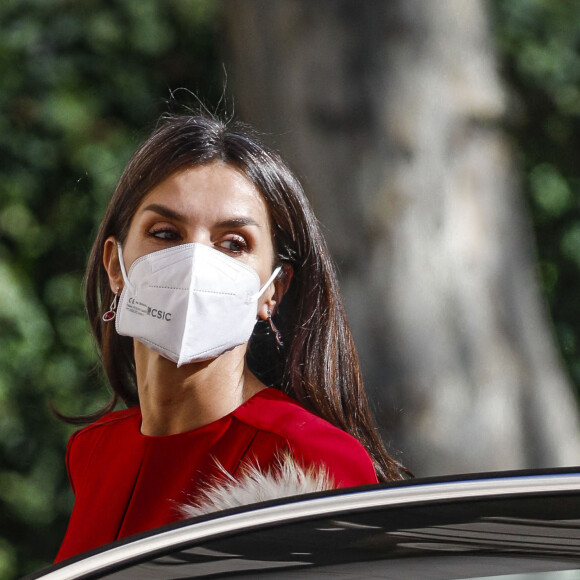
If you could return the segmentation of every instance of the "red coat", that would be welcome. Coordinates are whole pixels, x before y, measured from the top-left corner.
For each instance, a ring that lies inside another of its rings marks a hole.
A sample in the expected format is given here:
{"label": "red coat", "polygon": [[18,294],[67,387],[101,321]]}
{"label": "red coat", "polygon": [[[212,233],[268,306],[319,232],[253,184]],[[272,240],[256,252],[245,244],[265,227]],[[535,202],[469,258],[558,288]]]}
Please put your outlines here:
{"label": "red coat", "polygon": [[240,465],[252,463],[264,471],[275,465],[281,453],[288,452],[304,467],[323,466],[337,488],[376,483],[377,479],[370,457],[356,439],[306,410],[295,401],[276,389],[270,388],[259,392],[233,412],[203,427],[180,434],[153,437],[140,434],[141,416],[139,407],[111,413],[71,436],[67,451],[67,467],[76,502],[56,562],[112,541],[178,520],[180,516],[177,506],[194,498],[197,490],[216,475],[216,460],[233,476],[239,475]]}

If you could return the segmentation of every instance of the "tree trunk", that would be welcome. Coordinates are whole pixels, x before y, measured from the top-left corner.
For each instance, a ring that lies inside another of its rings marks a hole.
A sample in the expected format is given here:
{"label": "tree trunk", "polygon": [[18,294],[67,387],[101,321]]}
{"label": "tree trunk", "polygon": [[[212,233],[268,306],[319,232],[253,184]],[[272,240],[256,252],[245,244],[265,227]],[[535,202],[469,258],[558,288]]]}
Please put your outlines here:
{"label": "tree trunk", "polygon": [[551,336],[551,329],[537,285],[532,236],[514,170],[513,153],[499,126],[505,103],[482,3],[475,0],[394,0],[379,2],[352,0],[231,0],[224,7],[231,59],[228,64],[237,115],[266,132],[268,140],[288,159],[301,178],[321,220],[339,269],[348,314],[360,353],[367,387],[381,431],[392,448],[401,450],[401,459],[418,475],[560,465],[578,462],[580,447],[578,410]]}

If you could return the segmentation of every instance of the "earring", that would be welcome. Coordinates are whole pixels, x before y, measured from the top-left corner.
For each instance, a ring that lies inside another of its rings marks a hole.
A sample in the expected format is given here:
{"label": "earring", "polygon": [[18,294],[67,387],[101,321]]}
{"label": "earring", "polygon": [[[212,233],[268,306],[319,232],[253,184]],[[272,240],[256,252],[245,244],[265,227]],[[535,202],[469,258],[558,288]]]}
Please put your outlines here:
{"label": "earring", "polygon": [[280,332],[276,327],[273,322],[271,316],[271,312],[268,308],[267,313],[267,321],[269,322],[271,329],[274,333],[276,341],[279,347],[283,347],[284,345],[282,340],[282,336]]}
{"label": "earring", "polygon": [[104,322],[108,322],[113,320],[115,318],[116,314],[117,302],[119,291],[119,287],[117,287],[114,298],[112,302],[108,311],[103,314],[102,319]]}

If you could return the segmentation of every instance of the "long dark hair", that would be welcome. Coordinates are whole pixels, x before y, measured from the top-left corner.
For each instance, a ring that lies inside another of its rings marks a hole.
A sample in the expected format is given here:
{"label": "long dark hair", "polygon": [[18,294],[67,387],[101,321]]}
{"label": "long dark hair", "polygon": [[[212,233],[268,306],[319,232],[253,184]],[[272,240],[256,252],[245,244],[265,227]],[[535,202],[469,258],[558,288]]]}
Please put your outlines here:
{"label": "long dark hair", "polygon": [[134,154],[124,171],[108,207],[92,249],[87,267],[85,296],[87,312],[105,370],[114,392],[108,405],[98,413],[85,418],[85,422],[93,420],[111,410],[120,398],[129,406],[138,404],[138,397],[132,339],[117,335],[114,325],[103,323],[102,311],[113,299],[103,262],[104,242],[110,235],[124,243],[131,221],[144,196],[158,184],[178,170],[220,161],[237,169],[253,183],[262,195],[270,212],[275,250],[281,262],[291,264],[294,274],[289,288],[275,315],[275,321],[284,339],[285,349],[277,349],[271,337],[265,337],[259,322],[248,347],[247,362],[251,370],[266,383],[281,389],[318,415],[357,438],[371,455],[380,480],[401,479],[406,470],[388,455],[377,433],[369,411],[356,352],[341,300],[334,268],[317,220],[299,182],[277,153],[266,147],[248,127],[240,124],[228,125],[207,115],[167,115],[162,117],[156,129]]}

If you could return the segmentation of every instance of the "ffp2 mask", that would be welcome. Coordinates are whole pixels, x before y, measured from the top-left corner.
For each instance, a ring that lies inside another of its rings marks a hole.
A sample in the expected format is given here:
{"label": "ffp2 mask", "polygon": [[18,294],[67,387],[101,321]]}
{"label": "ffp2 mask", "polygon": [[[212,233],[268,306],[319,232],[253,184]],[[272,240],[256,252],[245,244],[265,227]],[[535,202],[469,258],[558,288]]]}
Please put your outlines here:
{"label": "ffp2 mask", "polygon": [[127,274],[124,264],[121,245],[118,243],[119,259],[125,284],[117,307],[116,330],[121,335],[133,337],[165,357],[177,363],[178,367],[191,362],[212,359],[250,339],[257,317],[257,302],[282,269],[278,266],[262,288],[257,272],[242,262],[204,244],[188,243],[157,251],[137,258]]}

